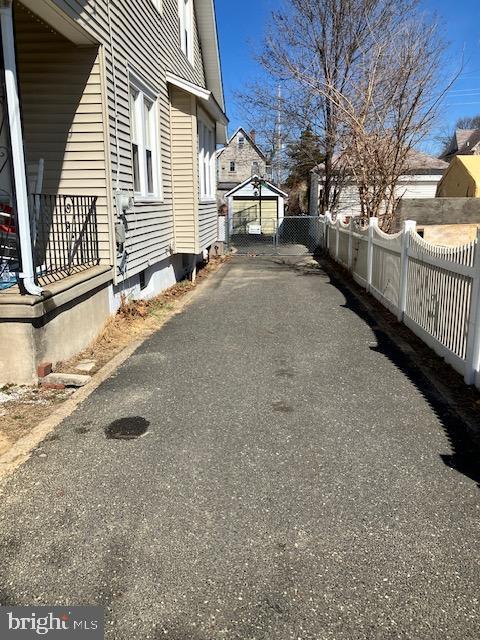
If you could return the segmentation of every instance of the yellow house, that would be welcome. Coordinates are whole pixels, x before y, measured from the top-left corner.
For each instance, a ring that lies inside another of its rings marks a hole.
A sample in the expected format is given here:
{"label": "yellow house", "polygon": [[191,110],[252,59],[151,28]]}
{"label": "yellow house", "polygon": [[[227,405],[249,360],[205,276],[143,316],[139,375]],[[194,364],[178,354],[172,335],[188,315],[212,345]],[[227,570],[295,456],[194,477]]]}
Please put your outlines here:
{"label": "yellow house", "polygon": [[439,183],[437,188],[436,197],[446,198],[453,197],[480,197],[480,156],[466,155],[457,155],[454,158]]}

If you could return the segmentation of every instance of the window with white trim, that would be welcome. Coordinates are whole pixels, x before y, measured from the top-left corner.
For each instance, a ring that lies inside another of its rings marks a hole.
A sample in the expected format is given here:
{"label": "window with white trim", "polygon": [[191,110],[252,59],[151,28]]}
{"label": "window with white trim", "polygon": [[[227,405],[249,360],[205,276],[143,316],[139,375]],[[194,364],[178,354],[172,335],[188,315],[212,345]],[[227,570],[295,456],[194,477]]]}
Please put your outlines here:
{"label": "window with white trim", "polygon": [[215,162],[215,152],[216,148],[215,137],[215,125],[209,125],[198,117],[198,137],[199,159],[200,200],[210,200],[215,199],[216,195]]}
{"label": "window with white trim", "polygon": [[230,161],[229,167],[229,171],[233,173],[234,172],[236,171],[236,165],[235,161]]}
{"label": "window with white trim", "polygon": [[132,82],[130,86],[130,108],[131,130],[132,160],[133,183],[135,195],[144,198],[156,198],[161,197],[160,154],[160,148],[158,126],[158,110],[157,101],[154,94],[140,84]]}
{"label": "window with white trim", "polygon": [[181,49],[193,66],[194,58],[193,17],[193,0],[178,0],[179,6],[180,38]]}

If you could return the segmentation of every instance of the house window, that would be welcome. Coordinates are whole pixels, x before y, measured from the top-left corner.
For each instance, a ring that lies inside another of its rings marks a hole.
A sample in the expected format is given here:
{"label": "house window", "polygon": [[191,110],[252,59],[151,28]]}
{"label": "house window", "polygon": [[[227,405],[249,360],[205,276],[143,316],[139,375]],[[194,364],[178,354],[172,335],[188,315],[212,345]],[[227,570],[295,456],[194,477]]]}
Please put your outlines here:
{"label": "house window", "polygon": [[178,0],[179,4],[180,39],[181,49],[193,65],[193,3],[192,5],[193,0]]}
{"label": "house window", "polygon": [[243,148],[245,141],[245,140],[244,136],[239,136],[238,141],[238,145],[240,149]]}
{"label": "house window", "polygon": [[160,150],[158,128],[157,124],[158,116],[157,102],[153,94],[147,88],[132,83],[130,87],[130,106],[131,128],[132,162],[134,193],[138,196],[148,198],[159,197],[161,191],[160,168]]}
{"label": "house window", "polygon": [[231,161],[230,164],[229,171],[231,172],[235,172],[236,170],[236,166],[235,161]]}
{"label": "house window", "polygon": [[205,123],[202,119],[198,118],[199,165],[200,198],[204,200],[210,200],[215,198],[216,185],[215,174],[215,130],[214,125],[210,126]]}
{"label": "house window", "polygon": [[259,173],[259,165],[258,161],[254,161],[252,164],[252,175],[258,175]]}

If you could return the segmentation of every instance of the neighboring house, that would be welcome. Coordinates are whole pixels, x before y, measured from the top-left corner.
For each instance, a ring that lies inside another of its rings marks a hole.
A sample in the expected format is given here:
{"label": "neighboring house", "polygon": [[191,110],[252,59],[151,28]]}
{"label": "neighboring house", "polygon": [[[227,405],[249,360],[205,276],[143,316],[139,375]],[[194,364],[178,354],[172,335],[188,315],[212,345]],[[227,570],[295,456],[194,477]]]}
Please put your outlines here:
{"label": "neighboring house", "polygon": [[449,163],[456,155],[480,155],[480,129],[457,129],[452,137],[449,145],[440,157],[440,158]]}
{"label": "neighboring house", "polygon": [[476,198],[480,198],[480,156],[467,155],[463,156],[457,155],[453,159],[443,176],[437,187],[436,196],[440,198],[454,198],[459,197]]}
{"label": "neighboring house", "polygon": [[[250,177],[226,194],[228,209],[229,228],[231,233],[260,233],[266,235],[272,235],[283,221],[285,214],[285,201],[288,195],[269,182],[255,175]],[[256,179],[261,183],[261,187],[256,188],[252,182]]]}
{"label": "neighboring house", "polygon": [[[433,198],[444,171],[449,167],[445,161],[412,149],[409,155],[408,168],[404,175],[400,176],[397,186],[397,195],[398,199],[422,198]],[[343,181],[336,209],[333,213],[351,216],[359,216],[361,212],[360,202],[357,185],[352,178],[348,179],[348,175]],[[315,216],[318,212],[318,206],[324,182],[324,165],[319,165],[312,170],[311,182],[310,213]]]}
{"label": "neighboring house", "polygon": [[255,140],[255,131],[252,130],[249,134],[242,128],[238,128],[230,138],[225,146],[217,152],[217,163],[218,195],[219,204],[224,204],[226,193],[252,176],[257,175],[267,178],[269,177],[269,169],[266,156],[258,146]]}
{"label": "neighboring house", "polygon": [[393,232],[401,230],[405,220],[414,220],[417,224],[417,231],[424,239],[433,244],[447,246],[458,246],[475,240],[477,233],[477,229],[480,225],[480,201],[474,198],[451,197],[453,198],[412,199],[400,201],[397,211]]}
{"label": "neighboring house", "polygon": [[[83,349],[98,333],[108,316],[118,308],[122,297],[151,297],[195,269],[196,263],[217,238],[217,216],[215,166],[216,145],[226,143],[226,122],[213,0],[116,0],[83,0],[79,2],[53,0],[0,0],[5,89],[0,108],[11,145],[4,145],[0,184],[0,275],[4,288],[0,293],[0,382],[33,382],[38,362],[63,360]],[[18,235],[21,253],[11,256],[11,237]],[[8,286],[21,268],[18,286]]]}

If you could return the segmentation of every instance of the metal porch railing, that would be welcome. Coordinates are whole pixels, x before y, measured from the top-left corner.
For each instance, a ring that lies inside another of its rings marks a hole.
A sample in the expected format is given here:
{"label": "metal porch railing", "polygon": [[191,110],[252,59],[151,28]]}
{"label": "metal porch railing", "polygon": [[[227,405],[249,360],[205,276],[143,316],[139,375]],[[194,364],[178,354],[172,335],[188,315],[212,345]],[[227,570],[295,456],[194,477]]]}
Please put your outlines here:
{"label": "metal porch railing", "polygon": [[94,266],[99,263],[99,248],[97,218],[97,196],[89,196],[34,194],[32,198],[32,235],[34,262],[37,278],[44,282],[59,280],[80,270]]}

